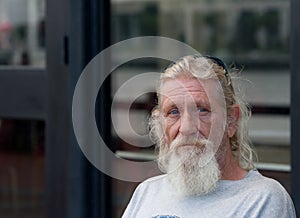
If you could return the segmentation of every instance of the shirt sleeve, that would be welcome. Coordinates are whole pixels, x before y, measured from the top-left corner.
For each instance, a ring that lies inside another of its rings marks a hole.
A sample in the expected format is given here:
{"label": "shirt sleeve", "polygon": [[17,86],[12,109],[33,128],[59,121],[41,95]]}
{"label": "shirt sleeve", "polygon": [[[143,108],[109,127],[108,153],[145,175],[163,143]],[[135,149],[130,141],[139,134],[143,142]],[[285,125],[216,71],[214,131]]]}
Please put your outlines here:
{"label": "shirt sleeve", "polygon": [[296,218],[296,214],[294,206],[292,201],[289,195],[285,189],[276,181],[272,181],[274,182],[268,184],[268,187],[265,187],[264,193],[261,196],[261,201],[262,203],[258,217],[266,217],[270,218],[274,217],[287,218]]}

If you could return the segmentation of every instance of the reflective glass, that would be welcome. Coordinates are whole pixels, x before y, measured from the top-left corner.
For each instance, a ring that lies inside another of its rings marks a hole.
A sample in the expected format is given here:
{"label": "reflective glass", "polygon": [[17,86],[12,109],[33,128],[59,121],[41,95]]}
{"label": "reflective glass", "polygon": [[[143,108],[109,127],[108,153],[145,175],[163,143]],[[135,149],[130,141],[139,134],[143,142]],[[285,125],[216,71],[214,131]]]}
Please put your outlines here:
{"label": "reflective glass", "polygon": [[1,119],[0,122],[0,217],[18,218],[23,217],[39,218],[44,216],[44,211],[45,169],[44,122],[33,120],[23,120]]}
{"label": "reflective glass", "polygon": [[[202,54],[217,56],[225,61],[227,65],[241,70],[241,75],[244,79],[242,86],[252,107],[253,117],[250,123],[250,136],[257,149],[260,162],[289,164],[290,121],[289,116],[290,95],[289,50],[289,23],[290,5],[288,0],[270,1],[238,1],[234,0],[220,1],[188,1],[178,0],[148,1],[120,1],[114,0],[112,4],[112,39],[113,43],[133,37],[152,35],[169,37],[186,43],[196,49]],[[163,65],[159,64],[153,59],[151,63],[140,60],[139,64],[129,64],[117,70],[113,75],[113,94],[127,81],[125,80],[144,72],[159,72],[163,69]],[[126,101],[127,96],[133,95],[130,91],[117,97],[121,101]],[[138,117],[148,117],[140,113],[148,113],[149,109],[142,110],[140,106],[141,110],[131,113],[139,113]],[[273,155],[265,155],[266,153],[281,150],[283,156]],[[145,120],[142,125],[139,129],[147,129]],[[146,108],[153,99],[144,102]],[[150,85],[148,81],[145,85],[148,89]],[[119,108],[121,114],[122,108]]]}
{"label": "reflective glass", "polygon": [[41,67],[45,67],[45,0],[0,0],[0,65],[27,65]]}
{"label": "reflective glass", "polygon": [[[290,33],[290,1],[284,0],[248,0],[244,1],[234,0],[192,0],[188,1],[178,0],[137,1],[127,0],[112,0],[112,43],[138,36],[162,36],[172,38],[188,44],[202,54],[215,56],[220,58],[230,67],[234,67],[240,70],[243,80],[241,88],[245,91],[245,95],[251,106],[253,115],[250,124],[249,134],[258,154],[258,166],[263,169],[273,169],[289,173],[290,167],[290,118],[289,114],[290,98],[290,68],[289,63],[290,53],[289,49]],[[160,72],[169,63],[162,63],[152,58],[152,62],[140,60],[135,64],[124,65],[116,70],[112,75],[112,90],[113,96],[126,81],[141,73],[148,72]],[[130,117],[136,117],[130,122],[137,133],[147,134],[147,118],[150,110],[149,106],[155,103],[155,95],[150,94],[145,98],[140,98],[133,102],[130,112]],[[148,150],[134,147],[119,138],[113,129],[116,150],[123,154],[125,150],[130,155],[123,155],[129,158],[131,153],[133,159],[138,156],[131,151],[142,152],[145,161],[152,157]],[[120,103],[118,109],[118,125],[124,135],[128,130],[123,121],[127,114],[126,107],[122,107],[133,93],[129,91],[116,97]],[[120,200],[129,199],[131,192],[124,188],[115,195],[122,196]],[[139,87],[145,85],[145,89],[154,88],[156,84],[146,80],[144,84],[135,84]],[[120,216],[124,206],[116,204],[116,217]],[[133,188],[128,184],[128,190]]]}

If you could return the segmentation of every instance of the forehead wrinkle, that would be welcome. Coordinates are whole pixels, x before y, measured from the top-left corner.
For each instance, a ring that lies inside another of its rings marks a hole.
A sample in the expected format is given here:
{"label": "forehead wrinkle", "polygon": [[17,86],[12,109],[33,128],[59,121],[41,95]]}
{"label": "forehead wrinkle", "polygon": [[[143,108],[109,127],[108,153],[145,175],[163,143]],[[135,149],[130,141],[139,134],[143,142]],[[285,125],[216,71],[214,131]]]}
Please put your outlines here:
{"label": "forehead wrinkle", "polygon": [[[161,110],[164,103],[167,98],[173,101],[177,98],[182,99],[186,98],[187,95],[189,98],[193,98],[194,103],[197,106],[202,106],[211,107],[211,100],[213,100],[213,103],[218,103],[214,100],[218,101],[218,92],[214,87],[215,80],[207,80],[203,81],[199,79],[195,78],[188,78],[190,79],[182,78],[178,78],[174,80],[170,79],[165,81],[161,88],[160,92],[159,103],[159,107]],[[206,93],[210,91],[210,95]],[[186,95],[185,98],[181,96]]]}
{"label": "forehead wrinkle", "polygon": [[[173,96],[180,96],[185,95],[185,97],[196,95],[199,93],[202,93],[206,95],[206,92],[204,88],[201,83],[197,82],[199,81],[195,79],[192,79],[188,80],[181,81],[177,80],[172,80],[166,81],[166,82],[162,88],[161,93],[162,96],[172,97]],[[196,84],[195,82],[196,80]]]}
{"label": "forehead wrinkle", "polygon": [[205,90],[202,83],[199,79],[194,78],[192,79],[181,79],[169,80],[165,81],[162,87],[162,91],[169,88],[170,86],[174,86],[174,88],[172,88],[168,91],[170,91],[178,90],[178,88],[186,90],[190,89],[193,91],[201,91],[205,92]]}

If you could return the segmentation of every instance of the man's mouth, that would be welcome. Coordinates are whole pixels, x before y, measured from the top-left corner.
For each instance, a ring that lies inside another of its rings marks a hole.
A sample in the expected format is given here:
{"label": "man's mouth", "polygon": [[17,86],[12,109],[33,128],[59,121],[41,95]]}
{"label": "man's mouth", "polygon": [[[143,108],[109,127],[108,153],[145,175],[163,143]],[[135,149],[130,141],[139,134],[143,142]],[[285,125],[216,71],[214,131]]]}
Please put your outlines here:
{"label": "man's mouth", "polygon": [[201,150],[201,152],[204,152],[205,150],[205,145],[203,144],[199,144],[196,143],[192,144],[183,144],[177,147],[180,149],[185,149],[185,148],[187,149],[192,148],[196,150]]}

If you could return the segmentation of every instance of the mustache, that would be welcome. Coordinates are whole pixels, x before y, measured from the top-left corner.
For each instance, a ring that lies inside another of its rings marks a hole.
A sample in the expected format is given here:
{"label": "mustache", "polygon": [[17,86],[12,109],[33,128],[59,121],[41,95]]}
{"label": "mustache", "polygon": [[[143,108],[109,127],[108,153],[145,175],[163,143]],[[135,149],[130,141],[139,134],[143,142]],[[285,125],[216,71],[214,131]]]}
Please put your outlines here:
{"label": "mustache", "polygon": [[185,146],[194,146],[197,148],[202,148],[206,147],[206,145],[210,144],[210,141],[204,138],[197,136],[189,136],[179,135],[172,141],[170,145],[170,149],[174,149]]}
{"label": "mustache", "polygon": [[[186,136],[180,134],[169,144],[162,150],[159,151],[158,160],[158,164],[161,171],[167,173],[174,170],[179,167],[189,159],[197,157],[201,158],[201,164],[199,161],[200,166],[205,166],[211,159],[214,155],[214,147],[213,142],[203,137],[198,135],[194,135]],[[186,146],[192,146],[186,150],[181,151],[180,149]]]}

